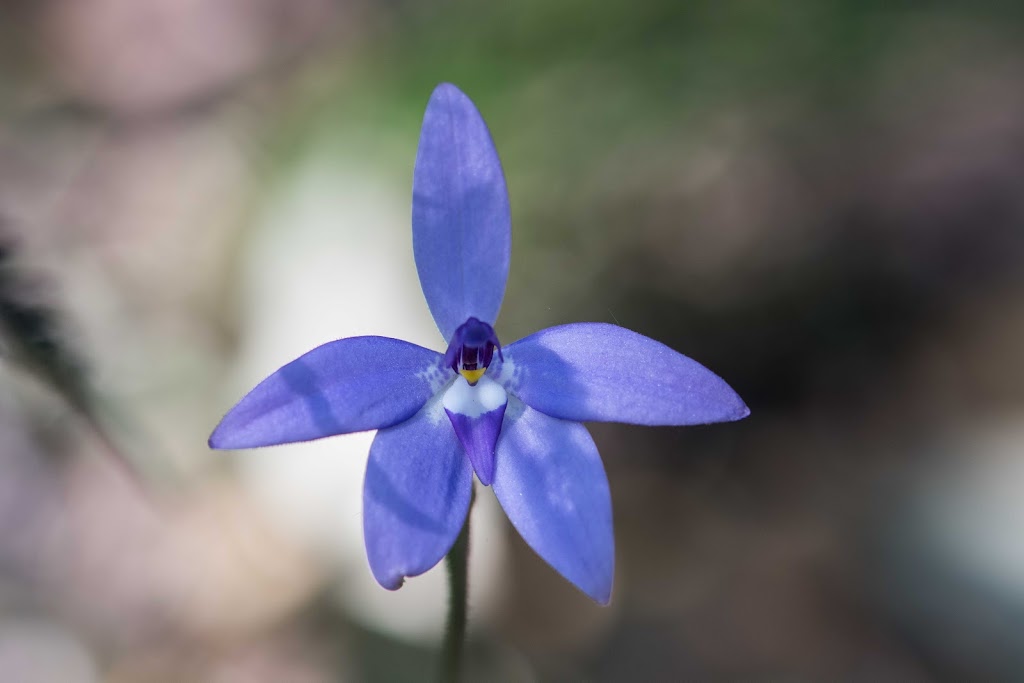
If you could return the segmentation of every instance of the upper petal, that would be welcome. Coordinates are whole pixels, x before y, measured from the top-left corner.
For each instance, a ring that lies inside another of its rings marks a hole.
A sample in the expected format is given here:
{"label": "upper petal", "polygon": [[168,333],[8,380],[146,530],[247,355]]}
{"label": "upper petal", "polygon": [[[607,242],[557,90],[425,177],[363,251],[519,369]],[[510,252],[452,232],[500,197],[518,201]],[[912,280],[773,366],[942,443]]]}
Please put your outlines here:
{"label": "upper petal", "polygon": [[583,425],[550,417],[532,409],[511,397],[498,444],[492,488],[513,525],[528,544],[557,571],[597,602],[607,604],[610,598],[614,569],[614,542],[610,494],[606,476],[594,442]]}
{"label": "upper petal", "polygon": [[399,425],[378,432],[371,447],[364,485],[364,535],[370,567],[377,581],[390,591],[399,588],[405,577],[422,574],[439,562],[450,549],[463,525],[469,508],[472,486],[472,469],[437,398],[431,401],[413,418]]}
{"label": "upper petal", "polygon": [[221,449],[246,448],[309,440],[339,434],[387,427],[403,421],[414,415],[440,387],[451,372],[443,370],[441,354],[410,343],[390,338],[369,336],[343,339],[324,344],[286,365],[264,380],[227,413],[210,437],[209,446]]}
{"label": "upper petal", "polygon": [[578,421],[612,421],[648,425],[687,425],[735,420],[748,416],[749,410],[742,400],[721,378],[695,361],[650,338],[614,325],[601,323],[578,323],[545,329],[505,347],[503,364],[491,371],[509,390],[535,409],[556,417]]}
{"label": "upper petal", "polygon": [[452,84],[441,84],[433,91],[424,116],[414,172],[412,218],[414,254],[422,288],[432,315],[445,340],[449,340],[457,327],[472,316],[490,324],[494,323],[501,305],[508,273],[511,244],[511,222],[508,196],[502,168],[487,127],[472,101]]}

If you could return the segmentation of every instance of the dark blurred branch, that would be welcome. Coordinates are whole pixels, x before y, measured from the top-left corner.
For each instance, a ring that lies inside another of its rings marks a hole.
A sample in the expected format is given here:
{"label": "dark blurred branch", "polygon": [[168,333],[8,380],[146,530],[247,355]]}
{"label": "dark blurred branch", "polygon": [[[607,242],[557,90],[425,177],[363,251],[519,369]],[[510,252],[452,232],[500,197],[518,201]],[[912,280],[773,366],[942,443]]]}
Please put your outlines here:
{"label": "dark blurred branch", "polygon": [[13,366],[29,374],[56,392],[74,412],[83,418],[111,456],[130,478],[141,484],[138,472],[114,442],[100,417],[100,399],[89,382],[86,363],[67,339],[67,326],[60,312],[45,302],[41,280],[27,270],[20,260],[19,244],[7,232],[0,216],[0,355]]}

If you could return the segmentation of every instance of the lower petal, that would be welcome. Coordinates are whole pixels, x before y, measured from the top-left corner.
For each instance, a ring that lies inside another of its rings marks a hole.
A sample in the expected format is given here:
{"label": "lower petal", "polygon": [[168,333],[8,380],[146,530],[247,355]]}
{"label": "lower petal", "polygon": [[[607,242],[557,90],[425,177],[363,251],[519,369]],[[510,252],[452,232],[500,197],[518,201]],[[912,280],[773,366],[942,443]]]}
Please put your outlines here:
{"label": "lower petal", "polygon": [[406,578],[422,574],[438,563],[449,551],[463,525],[469,508],[472,486],[472,469],[437,398],[431,401],[411,419],[399,425],[378,432],[371,446],[364,486],[364,536],[371,571],[382,586],[390,590],[398,589]]}
{"label": "lower petal", "polygon": [[532,549],[568,580],[597,602],[607,604],[610,599],[614,569],[614,543],[610,494],[606,476],[595,444],[583,425],[550,417],[511,398],[496,453],[493,490],[513,525]]}

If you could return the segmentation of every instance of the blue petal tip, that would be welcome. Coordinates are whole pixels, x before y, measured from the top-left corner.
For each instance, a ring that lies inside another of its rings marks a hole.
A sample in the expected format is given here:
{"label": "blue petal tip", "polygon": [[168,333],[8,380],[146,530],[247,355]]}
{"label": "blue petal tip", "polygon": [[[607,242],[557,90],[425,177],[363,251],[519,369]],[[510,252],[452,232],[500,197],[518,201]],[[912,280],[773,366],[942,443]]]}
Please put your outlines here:
{"label": "blue petal tip", "polygon": [[744,419],[750,415],[751,411],[744,401],[740,398],[738,394],[734,394],[736,405],[733,411],[729,415],[725,416],[722,422],[727,422],[738,421]]}
{"label": "blue petal tip", "polygon": [[217,424],[219,425],[213,430],[208,439],[208,448],[215,450],[223,450],[229,448],[224,442],[224,440],[221,434],[221,424]]}
{"label": "blue petal tip", "polygon": [[406,579],[405,575],[396,577],[375,577],[380,585],[387,590],[392,591],[396,591],[403,587]]}
{"label": "blue petal tip", "polygon": [[450,93],[465,97],[465,94],[455,85],[449,82],[440,82],[435,88],[432,93],[431,97]]}

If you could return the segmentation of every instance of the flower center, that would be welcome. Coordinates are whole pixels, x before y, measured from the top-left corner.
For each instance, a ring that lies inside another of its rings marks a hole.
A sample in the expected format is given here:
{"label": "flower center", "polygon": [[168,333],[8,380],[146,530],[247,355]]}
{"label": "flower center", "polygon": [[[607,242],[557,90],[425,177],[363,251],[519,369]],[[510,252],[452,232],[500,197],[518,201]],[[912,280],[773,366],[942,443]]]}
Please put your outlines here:
{"label": "flower center", "polygon": [[500,343],[492,327],[488,324],[474,317],[471,317],[455,331],[445,355],[445,364],[464,377],[470,385],[475,385],[484,374],[492,359],[495,348],[497,348],[499,356],[503,360]]}

